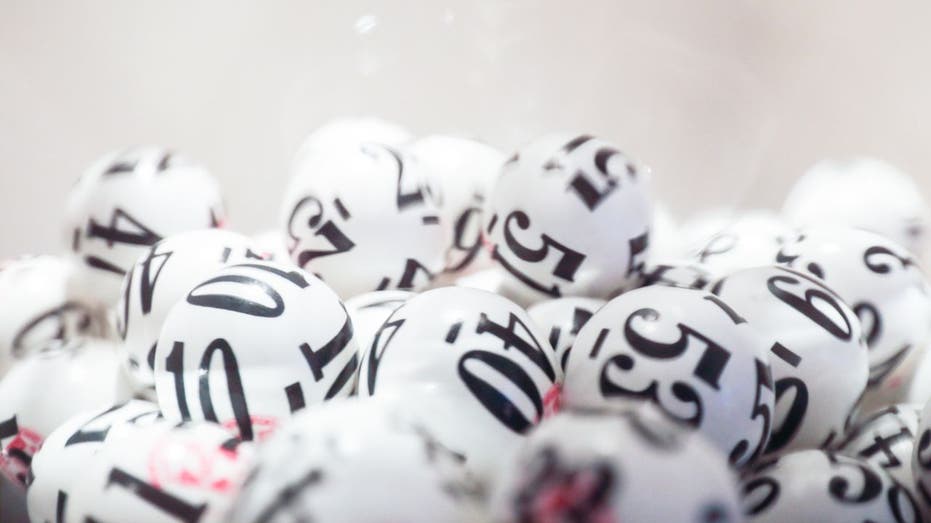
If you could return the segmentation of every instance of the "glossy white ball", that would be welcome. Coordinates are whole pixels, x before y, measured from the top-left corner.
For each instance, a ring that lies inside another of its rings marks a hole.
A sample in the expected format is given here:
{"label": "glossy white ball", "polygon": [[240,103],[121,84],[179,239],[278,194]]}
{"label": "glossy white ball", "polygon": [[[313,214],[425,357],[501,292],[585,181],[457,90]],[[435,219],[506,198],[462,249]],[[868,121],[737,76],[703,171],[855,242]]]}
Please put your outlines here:
{"label": "glossy white ball", "polygon": [[377,332],[392,313],[416,294],[408,291],[375,291],[365,293],[346,300],[345,305],[352,322],[356,344],[359,350],[361,360],[370,348]]}
{"label": "glossy white ball", "polygon": [[528,314],[547,336],[550,346],[554,349],[556,361],[559,362],[560,367],[564,372],[569,352],[583,326],[606,302],[602,300],[592,298],[566,297],[540,302],[526,310]]}
{"label": "glossy white ball", "polygon": [[709,239],[693,256],[693,260],[717,278],[722,277],[741,269],[772,264],[782,243],[795,235],[793,229],[783,222],[779,216],[771,212],[758,210],[743,213],[734,217],[729,224]]}

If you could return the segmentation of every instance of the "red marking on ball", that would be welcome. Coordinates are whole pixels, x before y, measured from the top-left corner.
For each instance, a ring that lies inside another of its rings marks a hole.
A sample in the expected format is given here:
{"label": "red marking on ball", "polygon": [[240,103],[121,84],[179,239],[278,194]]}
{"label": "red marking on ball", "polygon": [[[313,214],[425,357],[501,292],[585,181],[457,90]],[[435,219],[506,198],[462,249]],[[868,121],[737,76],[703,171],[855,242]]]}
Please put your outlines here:
{"label": "red marking on ball", "polygon": [[543,417],[545,419],[558,413],[561,409],[561,386],[558,384],[554,384],[546,393],[544,396],[543,401],[544,408]]}
{"label": "red marking on ball", "polygon": [[[266,416],[251,415],[250,418],[254,435],[254,439],[259,442],[264,442],[274,434],[278,427],[278,422],[277,418]],[[231,432],[234,437],[241,438],[237,420],[232,419],[222,423],[222,426]]]}
{"label": "red marking on ball", "polygon": [[225,448],[217,444],[210,444],[189,440],[174,440],[170,437],[164,437],[153,448],[148,458],[149,483],[158,488],[171,485],[203,489],[226,494],[234,487],[241,471],[241,465],[238,460],[238,453],[234,450]]}
{"label": "red marking on ball", "polygon": [[25,485],[28,476],[29,466],[29,461],[34,456],[41,446],[44,438],[39,433],[24,427],[20,427],[18,432],[0,454],[0,470],[15,482]]}

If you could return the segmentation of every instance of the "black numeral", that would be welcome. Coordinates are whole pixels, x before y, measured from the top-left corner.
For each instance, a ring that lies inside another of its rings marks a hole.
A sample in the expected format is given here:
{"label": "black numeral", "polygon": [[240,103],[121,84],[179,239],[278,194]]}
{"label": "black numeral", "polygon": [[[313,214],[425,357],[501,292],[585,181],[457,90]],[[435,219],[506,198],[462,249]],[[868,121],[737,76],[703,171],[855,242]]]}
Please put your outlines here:
{"label": "black numeral", "polygon": [[163,490],[148,483],[119,468],[113,468],[109,474],[106,488],[113,486],[121,487],[151,505],[185,523],[196,523],[200,520],[207,508],[207,504],[192,505],[183,500],[172,495]]}
{"label": "black numeral", "polygon": [[[773,295],[820,326],[834,337],[844,341],[849,341],[852,337],[852,327],[850,321],[836,298],[818,283],[806,276],[786,270],[786,275],[770,277],[767,282],[767,287]],[[802,284],[802,278],[817,286],[816,288],[806,288],[803,295],[801,297],[780,285],[785,284],[792,287]],[[843,324],[838,324],[815,306],[816,301],[824,303],[836,312]]]}

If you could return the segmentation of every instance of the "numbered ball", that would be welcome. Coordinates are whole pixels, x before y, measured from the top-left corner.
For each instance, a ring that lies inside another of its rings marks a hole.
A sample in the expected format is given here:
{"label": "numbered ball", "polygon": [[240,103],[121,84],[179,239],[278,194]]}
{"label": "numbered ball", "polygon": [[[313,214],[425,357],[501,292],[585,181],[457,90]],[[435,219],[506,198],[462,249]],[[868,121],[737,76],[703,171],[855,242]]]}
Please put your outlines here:
{"label": "numbered ball", "polygon": [[394,312],[379,330],[362,363],[358,388],[360,396],[397,397],[414,418],[451,449],[464,455],[470,467],[484,477],[493,477],[503,455],[517,447],[525,434],[534,427],[558,401],[561,371],[546,336],[520,307],[500,296],[477,290],[458,287],[446,287],[429,291],[412,298]]}
{"label": "numbered ball", "polygon": [[926,516],[931,517],[931,402],[927,402],[919,415],[919,426],[915,434],[914,447],[911,460],[911,467],[916,487],[919,494],[917,498],[925,511]]}
{"label": "numbered ball", "polygon": [[269,262],[252,262],[226,266],[195,287],[171,309],[163,325],[155,353],[155,383],[159,406],[168,420],[205,420],[217,422],[235,431],[244,440],[262,439],[274,430],[278,424],[306,406],[350,393],[354,386],[358,357],[349,316],[336,294],[318,279],[296,268]]}
{"label": "numbered ball", "polygon": [[59,521],[67,506],[68,494],[75,483],[80,481],[85,470],[93,464],[96,455],[106,442],[112,442],[117,439],[131,437],[159,419],[160,414],[156,405],[145,401],[132,400],[125,403],[75,415],[57,428],[44,440],[40,449],[32,458],[30,472],[32,479],[27,492],[28,511],[31,521]]}
{"label": "numbered ball", "polygon": [[918,523],[922,520],[915,502],[908,491],[877,466],[866,461],[819,450],[806,450],[791,453],[765,463],[743,479],[744,508],[751,523],[776,523],[810,521],[829,523],[870,522],[881,523]]}
{"label": "numbered ball", "polygon": [[333,402],[311,409],[294,418],[281,432],[263,445],[250,478],[231,513],[233,523],[250,523],[291,520],[331,522],[378,523],[389,521],[420,523],[477,521],[474,507],[475,485],[461,468],[461,457],[445,448],[421,427],[414,426],[397,417],[389,406],[370,398]]}
{"label": "numbered ball", "polygon": [[795,232],[775,214],[767,211],[751,211],[738,216],[724,228],[711,237],[693,257],[694,261],[716,277],[722,277],[741,269],[772,264],[783,242],[794,236]]}
{"label": "numbered ball", "polygon": [[399,147],[413,140],[414,136],[406,129],[396,123],[373,117],[345,117],[331,120],[323,124],[308,135],[301,146],[295,162],[298,166],[307,154],[311,154],[315,151],[343,147],[355,147],[361,144],[370,142],[383,144],[394,147]]}
{"label": "numbered ball", "polygon": [[281,263],[291,263],[290,254],[287,249],[285,239],[280,229],[275,229],[267,230],[261,233],[253,235],[250,239],[256,250],[264,259]]}
{"label": "numbered ball", "polygon": [[400,307],[416,294],[411,292],[403,291],[374,291],[353,297],[345,302],[346,308],[351,319],[354,331],[354,335],[360,354],[360,360],[369,349],[376,334],[380,328],[396,309]]}
{"label": "numbered ball", "polygon": [[848,303],[860,319],[869,349],[870,372],[869,387],[878,387],[908,355],[914,347],[920,347],[931,340],[931,287],[911,254],[878,234],[850,228],[825,227],[808,229],[782,247],[775,259],[779,263],[822,279]]}
{"label": "numbered ball", "polygon": [[154,385],[152,373],[154,367],[156,342],[166,317],[171,308],[193,288],[225,265],[259,259],[260,255],[255,252],[255,247],[248,238],[237,233],[213,229],[187,232],[172,236],[156,244],[132,266],[123,283],[122,297],[117,309],[118,329],[124,341],[126,368],[138,388],[150,387]]}
{"label": "numbered ball", "polygon": [[539,139],[518,152],[504,165],[491,197],[486,229],[497,263],[509,273],[511,285],[532,296],[528,301],[574,295],[606,297],[615,289],[633,287],[638,281],[648,253],[650,221],[653,213],[648,192],[648,173],[607,142],[588,136],[551,135]]}
{"label": "numbered ball", "polygon": [[568,297],[541,302],[528,309],[527,313],[548,337],[549,344],[554,349],[556,361],[559,362],[560,367],[564,372],[569,352],[583,326],[606,302],[599,299]]}
{"label": "numbered ball", "polygon": [[474,263],[488,258],[480,256],[483,249],[483,207],[506,158],[501,152],[486,144],[472,140],[450,136],[432,135],[418,140],[411,144],[409,151],[420,162],[426,175],[439,190],[443,197],[441,211],[451,239],[451,245],[446,254],[446,272],[459,273],[471,269]]}
{"label": "numbered ball", "polygon": [[101,315],[87,304],[70,299],[67,292],[68,283],[73,274],[73,266],[64,259],[48,255],[16,259],[0,266],[0,348],[0,378],[17,360],[44,349],[62,347],[81,337],[88,336],[102,336],[105,332],[105,322]]}
{"label": "numbered ball", "polygon": [[203,523],[224,522],[228,520],[229,510],[252,463],[254,448],[230,436],[226,430],[212,423],[190,423],[181,425],[163,420],[135,433],[131,437],[105,441],[90,465],[83,470],[79,481],[74,484],[67,500],[65,521],[129,521],[141,523],[175,523],[179,521]]}
{"label": "numbered ball", "polygon": [[783,206],[783,213],[788,221],[798,227],[809,227],[827,225],[849,226],[881,234],[900,244],[912,252],[921,253],[930,245],[931,210],[915,182],[907,174],[884,162],[871,158],[857,158],[845,161],[824,161],[815,165],[797,180],[787,196]]}
{"label": "numbered ball", "polygon": [[697,435],[685,433],[662,418],[661,414],[640,409],[622,414],[564,413],[547,420],[530,435],[492,497],[494,521],[503,522],[521,521],[534,522],[567,521],[644,523],[653,522],[742,522],[737,486],[724,455]]}
{"label": "numbered ball", "polygon": [[562,402],[569,408],[595,408],[627,403],[636,400],[648,400],[660,406],[666,413],[701,432],[736,464],[744,465],[763,452],[769,435],[773,405],[773,389],[764,340],[728,305],[718,297],[703,291],[655,286],[630,291],[612,300],[595,314],[580,331],[568,357]]}
{"label": "numbered ball", "polygon": [[706,289],[714,279],[711,273],[700,264],[693,261],[671,260],[664,260],[649,264],[645,272],[643,286],[658,286],[675,287],[699,290]]}
{"label": "numbered ball", "polygon": [[161,239],[181,232],[218,226],[225,218],[219,186],[211,174],[204,168],[179,155],[157,147],[138,147],[105,155],[86,171],[71,192],[66,209],[66,230],[72,256],[80,268],[73,286],[74,293],[86,300],[109,306],[118,301],[121,281],[136,260]]}
{"label": "numbered ball", "polygon": [[416,290],[426,287],[443,268],[448,237],[433,190],[427,185],[419,166],[410,156],[388,146],[374,143],[366,143],[355,147],[314,150],[301,164],[284,203],[284,228],[288,250],[297,265],[318,275],[344,298],[375,290],[396,289]]}
{"label": "numbered ball", "polygon": [[867,347],[856,315],[837,294],[817,278],[782,267],[760,267],[737,272],[713,284],[713,292],[732,305],[741,316],[747,319],[751,327],[765,337],[772,369],[776,398],[769,452],[823,447],[837,442],[847,429],[855,407],[865,388],[869,372]]}

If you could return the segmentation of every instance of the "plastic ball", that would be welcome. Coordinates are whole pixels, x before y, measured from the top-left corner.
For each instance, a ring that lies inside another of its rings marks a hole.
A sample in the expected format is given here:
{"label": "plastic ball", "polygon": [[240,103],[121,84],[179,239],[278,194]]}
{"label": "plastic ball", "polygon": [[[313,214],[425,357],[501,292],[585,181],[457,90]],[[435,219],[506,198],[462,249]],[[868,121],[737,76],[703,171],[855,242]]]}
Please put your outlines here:
{"label": "plastic ball", "polygon": [[563,413],[547,420],[530,435],[492,496],[492,510],[495,522],[551,522],[560,521],[647,523],[658,522],[741,522],[739,490],[724,455],[697,435],[684,432],[656,414],[638,410],[620,414]]}
{"label": "plastic ball", "polygon": [[560,363],[560,367],[564,372],[569,351],[581,329],[584,325],[606,302],[602,300],[590,298],[568,297],[541,302],[526,310],[529,316],[548,336],[549,345],[554,348],[556,360]]}
{"label": "plastic ball", "polygon": [[905,488],[894,480],[879,467],[869,462],[825,451],[810,449],[787,454],[764,464],[743,479],[744,507],[750,523],[775,523],[813,521],[827,523],[873,522],[878,523],[917,523],[921,521],[919,510],[914,500]]}
{"label": "plastic ball", "polygon": [[355,340],[360,352],[360,360],[369,350],[377,332],[392,313],[416,294],[408,291],[375,291],[362,294],[346,300],[345,305],[352,322]]}
{"label": "plastic ball", "polygon": [[925,510],[927,516],[931,517],[931,401],[927,401],[919,415],[919,425],[915,433],[914,446],[911,461],[911,468],[918,493],[918,499]]}
{"label": "plastic ball", "polygon": [[546,136],[521,149],[503,167],[490,199],[486,231],[493,248],[493,259],[510,274],[510,285],[533,296],[536,301],[564,296],[606,297],[616,290],[636,286],[649,253],[649,232],[653,213],[648,190],[648,173],[607,142],[586,135],[574,136],[562,134]]}
{"label": "plastic ball", "polygon": [[305,157],[317,150],[321,150],[344,147],[355,147],[361,144],[370,142],[384,144],[393,147],[399,147],[412,141],[414,137],[408,130],[396,123],[373,117],[346,117],[329,120],[308,135],[301,145],[295,161],[297,168]]}
{"label": "plastic ball", "polygon": [[72,257],[80,267],[72,287],[74,295],[106,307],[118,301],[122,279],[133,263],[153,245],[165,237],[182,232],[220,226],[226,218],[218,183],[206,169],[173,152],[157,147],[137,147],[107,154],[86,171],[72,190],[66,208],[66,229]]}
{"label": "plastic ball", "polygon": [[645,270],[643,286],[662,286],[701,290],[707,288],[714,279],[711,273],[702,265],[694,261],[682,260],[663,260],[650,263]]}
{"label": "plastic ball", "polygon": [[281,263],[291,263],[291,259],[290,254],[287,249],[285,238],[281,230],[276,228],[259,233],[251,236],[250,239],[256,250],[264,259]]}
{"label": "plastic ball", "polygon": [[610,301],[590,318],[577,337],[567,361],[562,399],[567,408],[601,408],[642,400],[652,401],[671,416],[702,433],[737,465],[749,463],[763,451],[769,436],[774,395],[765,342],[728,304],[712,294],[696,290],[655,286],[630,291]]}
{"label": "plastic ball", "polygon": [[425,292],[412,298],[392,313],[379,330],[361,365],[358,389],[359,395],[398,399],[415,419],[452,450],[465,456],[469,467],[485,478],[492,477],[500,465],[500,457],[518,446],[525,435],[558,404],[561,370],[545,335],[523,309],[503,297],[482,291],[459,287],[446,287]]}
{"label": "plastic ball", "polygon": [[475,484],[461,467],[461,457],[445,448],[422,427],[412,425],[395,415],[390,407],[371,399],[353,399],[333,402],[310,409],[296,417],[261,448],[255,467],[231,513],[233,523],[296,521],[374,523],[393,521],[412,523],[457,522],[468,523],[476,521],[474,498],[477,491]]}
{"label": "plastic ball", "polygon": [[159,406],[168,420],[205,420],[219,423],[234,431],[244,440],[262,439],[275,430],[278,424],[307,405],[350,394],[354,386],[358,359],[351,321],[342,303],[330,288],[313,276],[296,268],[269,262],[252,262],[226,266],[196,286],[171,309],[164,323],[155,352],[155,384]]}
{"label": "plastic ball", "polygon": [[784,267],[769,266],[739,271],[715,283],[711,291],[730,304],[754,329],[766,338],[777,400],[772,420],[772,434],[768,448],[771,452],[825,447],[838,441],[849,427],[855,408],[865,389],[869,373],[868,350],[856,315],[839,296],[819,279]]}
{"label": "plastic ball", "polygon": [[305,158],[285,199],[283,225],[288,249],[294,263],[318,276],[345,298],[371,291],[390,289],[418,290],[427,286],[444,267],[446,250],[449,244],[447,228],[443,224],[435,192],[427,183],[419,166],[410,156],[388,146],[374,143],[367,143],[351,148],[318,149]]}
{"label": "plastic ball", "polygon": [[715,277],[722,277],[741,269],[772,264],[783,241],[787,240],[795,235],[794,231],[775,214],[767,211],[750,211],[737,216],[725,227],[710,238],[694,256],[694,261],[708,271]]}

